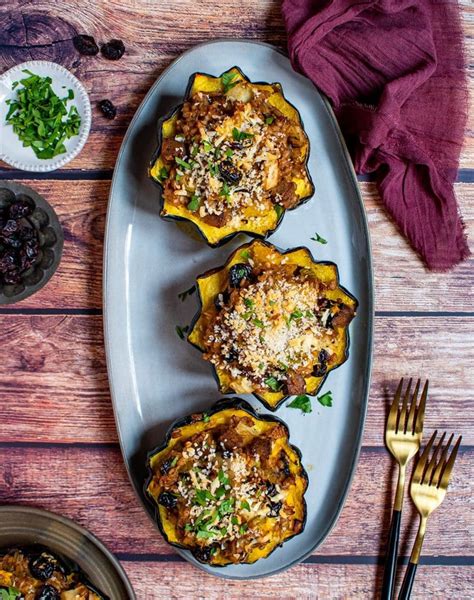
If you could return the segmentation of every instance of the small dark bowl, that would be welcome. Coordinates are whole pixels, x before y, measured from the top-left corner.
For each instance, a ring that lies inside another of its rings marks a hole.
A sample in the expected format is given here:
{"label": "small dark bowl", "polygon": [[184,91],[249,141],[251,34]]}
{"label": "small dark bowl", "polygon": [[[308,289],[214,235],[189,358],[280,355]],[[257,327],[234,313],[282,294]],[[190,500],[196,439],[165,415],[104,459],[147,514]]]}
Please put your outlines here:
{"label": "small dark bowl", "polygon": [[0,304],[11,304],[24,299],[35,293],[47,283],[57,269],[61,259],[64,237],[62,228],[55,212],[46,200],[31,188],[17,183],[9,182],[0,182],[0,209],[9,205],[17,199],[25,200],[33,209],[33,213],[25,218],[29,223],[37,231],[40,250],[38,256],[30,267],[21,273],[21,282],[14,284],[0,283]]}

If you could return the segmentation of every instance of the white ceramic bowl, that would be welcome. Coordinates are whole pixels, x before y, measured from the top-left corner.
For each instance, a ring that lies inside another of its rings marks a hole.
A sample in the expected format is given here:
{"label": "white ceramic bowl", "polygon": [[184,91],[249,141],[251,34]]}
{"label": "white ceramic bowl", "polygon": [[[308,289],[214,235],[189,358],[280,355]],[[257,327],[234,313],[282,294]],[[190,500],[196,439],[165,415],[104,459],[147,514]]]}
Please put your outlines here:
{"label": "white ceramic bowl", "polygon": [[[29,61],[20,64],[10,69],[0,76],[0,159],[15,168],[27,171],[40,172],[46,172],[55,170],[65,165],[78,155],[87,140],[91,125],[91,107],[87,92],[79,80],[71,73],[59,64],[47,61]],[[79,134],[65,141],[66,152],[50,159],[38,159],[31,147],[24,147],[18,137],[13,131],[13,127],[4,121],[9,107],[6,102],[7,98],[13,99],[16,95],[16,91],[11,89],[14,82],[26,77],[22,70],[27,69],[40,76],[50,76],[52,80],[52,87],[56,94],[63,98],[69,88],[74,91],[74,100],[67,103],[68,108],[74,102],[81,118]]]}

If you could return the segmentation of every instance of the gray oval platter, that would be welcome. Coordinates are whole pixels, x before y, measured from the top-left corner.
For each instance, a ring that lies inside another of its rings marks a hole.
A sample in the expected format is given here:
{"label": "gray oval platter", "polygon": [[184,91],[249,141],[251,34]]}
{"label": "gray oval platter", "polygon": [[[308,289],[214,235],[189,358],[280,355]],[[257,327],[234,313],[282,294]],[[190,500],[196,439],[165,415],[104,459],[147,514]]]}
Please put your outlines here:
{"label": "gray oval platter", "polygon": [[[351,162],[329,105],[309,80],[293,71],[288,59],[273,47],[259,43],[225,40],[200,45],[180,56],[156,81],[138,110],[125,137],[114,173],[107,218],[104,266],[104,312],[107,364],[115,414],[123,455],[134,488],[151,516],[154,511],[142,495],[147,451],[159,444],[172,420],[207,407],[220,397],[209,367],[198,351],[177,336],[174,327],[188,324],[198,307],[195,294],[182,303],[176,295],[192,286],[196,275],[223,263],[232,250],[245,240],[237,240],[212,250],[176,225],[159,218],[159,189],[147,176],[147,168],[157,142],[157,120],[182,100],[190,75],[197,71],[216,75],[237,64],[252,81],[281,82],[286,97],[299,109],[311,143],[309,166],[316,190],[313,198],[302,207],[287,213],[278,231],[269,240],[281,248],[308,245],[316,259],[334,261],[339,266],[340,282],[359,300],[359,312],[350,327],[351,343],[347,362],[329,375],[320,393],[331,390],[334,399],[333,408],[324,408],[313,398],[313,413],[306,415],[282,405],[276,414],[288,424],[292,443],[299,447],[310,479],[307,493],[308,519],[304,532],[256,564],[214,568],[201,565],[186,552],[179,552],[195,565],[215,575],[239,579],[268,576],[303,560],[324,541],[340,513],[357,463],[368,399],[372,350],[373,290],[370,245],[366,217]],[[325,246],[310,240],[316,232],[329,241]],[[243,396],[261,412],[267,412],[255,399]]]}

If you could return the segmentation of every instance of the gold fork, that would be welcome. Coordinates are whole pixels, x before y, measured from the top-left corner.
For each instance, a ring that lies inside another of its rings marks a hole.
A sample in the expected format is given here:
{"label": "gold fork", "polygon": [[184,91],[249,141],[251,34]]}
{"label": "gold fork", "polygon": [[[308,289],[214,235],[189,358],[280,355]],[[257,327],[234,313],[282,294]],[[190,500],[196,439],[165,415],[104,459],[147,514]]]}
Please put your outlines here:
{"label": "gold fork", "polygon": [[447,433],[443,433],[434,451],[431,459],[427,466],[428,457],[437,435],[437,431],[435,431],[419,459],[413,473],[410,488],[410,494],[420,516],[420,522],[418,531],[400,592],[398,600],[409,600],[412,589],[426,529],[427,520],[430,515],[444,500],[449,483],[452,470],[462,438],[459,437],[449,457],[447,457],[453,438],[453,433],[443,449],[443,442]]}
{"label": "gold fork", "polygon": [[402,378],[397,389],[387,420],[385,435],[385,444],[399,465],[398,481],[390,528],[388,546],[383,578],[381,596],[382,600],[388,600],[392,597],[395,580],[395,573],[398,549],[399,534],[407,465],[410,460],[418,451],[421,445],[425,407],[428,390],[428,379],[425,383],[418,408],[417,402],[420,385],[420,380],[417,381],[412,397],[409,411],[408,404],[413,379],[410,379],[403,398],[401,409],[399,407],[404,382]]}

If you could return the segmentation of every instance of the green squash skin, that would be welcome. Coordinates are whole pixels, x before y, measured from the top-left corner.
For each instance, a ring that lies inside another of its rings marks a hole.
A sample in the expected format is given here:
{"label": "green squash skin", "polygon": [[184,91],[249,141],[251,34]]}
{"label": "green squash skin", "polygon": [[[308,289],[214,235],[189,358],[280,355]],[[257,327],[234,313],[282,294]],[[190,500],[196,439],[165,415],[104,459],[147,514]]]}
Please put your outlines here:
{"label": "green squash skin", "polygon": [[[190,341],[189,337],[201,315],[203,305],[203,301],[197,281],[201,278],[211,275],[227,267],[236,253],[240,252],[252,245],[251,241],[240,246],[231,254],[223,265],[209,270],[203,273],[196,278],[196,285],[199,307],[190,324],[187,339],[189,344],[203,353],[203,350],[196,344]],[[300,250],[306,250],[310,255],[313,261],[317,264],[332,266],[335,268],[336,276],[336,281],[339,289],[349,296],[355,303],[355,311],[359,305],[358,300],[345,288],[339,282],[339,271],[337,265],[330,261],[315,261],[312,253],[307,246],[298,246],[284,251],[267,241],[261,242],[270,249],[275,250],[284,255]],[[314,394],[304,393],[309,396],[315,397],[326,381],[329,374],[347,361],[349,356],[350,338],[349,329],[347,326],[346,335],[346,343],[344,351],[344,358],[342,362],[325,374]],[[256,393],[251,394],[264,405],[266,409],[274,412],[286,401],[293,396],[290,395],[284,396],[277,404],[273,406],[268,403],[263,397]],[[220,389],[220,381],[215,367],[211,365],[213,376],[218,386],[220,393],[227,395],[234,394],[234,391],[224,392]]]}
{"label": "green squash skin", "polygon": [[[241,230],[231,233],[217,242],[213,244],[209,242],[205,234],[197,224],[193,223],[187,218],[174,215],[161,215],[164,208],[163,185],[150,175],[150,179],[157,185],[160,191],[160,195],[159,199],[160,217],[165,220],[172,221],[182,221],[191,223],[198,232],[203,241],[211,247],[216,248],[223,246],[236,236],[240,234],[244,234],[255,239],[265,240],[277,231],[287,211],[293,211],[307,202],[314,196],[315,188],[311,175],[308,168],[308,163],[311,150],[310,141],[304,129],[304,124],[299,111],[284,95],[280,83],[276,82],[274,84],[279,86],[281,93],[285,100],[298,114],[301,126],[308,142],[308,151],[305,164],[306,175],[311,187],[311,193],[300,199],[296,205],[289,209],[283,209],[281,214],[274,228],[263,234],[256,233],[251,231]],[[158,120],[158,144],[153,154],[149,167],[151,169],[161,153],[162,141],[162,126],[164,122],[173,117],[176,113],[180,111],[184,103],[188,100],[193,86],[194,80],[197,75],[202,75],[210,77],[216,77],[199,71],[192,74],[189,79],[186,89],[183,102],[176,106],[164,116]],[[237,70],[245,81],[259,85],[268,85],[268,82],[251,82],[238,66],[228,68],[225,72],[229,71],[233,69]]]}
{"label": "green squash skin", "polygon": [[[197,556],[187,547],[177,543],[169,541],[162,525],[161,519],[157,505],[152,496],[148,493],[147,489],[153,477],[153,472],[150,465],[151,458],[156,454],[166,449],[169,443],[174,430],[197,421],[203,420],[204,416],[211,416],[216,413],[230,408],[241,409],[254,419],[278,423],[283,426],[289,441],[289,429],[285,422],[273,415],[259,415],[249,403],[238,397],[233,398],[225,398],[218,401],[212,406],[208,410],[181,418],[177,419],[169,428],[163,443],[152,450],[147,454],[146,468],[148,473],[144,483],[144,496],[153,506],[155,513],[154,519],[165,541],[172,546],[181,549],[191,552],[194,558],[199,562],[215,568],[224,568],[232,565],[212,565],[202,560]],[[307,504],[303,494],[303,512],[302,527],[299,532],[285,539],[283,543],[276,547],[264,558],[268,558],[275,550],[294,537],[300,534],[304,531],[307,520]],[[306,482],[305,493],[309,483],[309,478],[307,473],[302,464],[302,455],[300,450],[295,446],[288,442],[288,446],[296,453],[300,462],[301,471],[300,476]],[[238,564],[254,564],[248,562]],[[197,420],[197,416],[202,417]]]}

